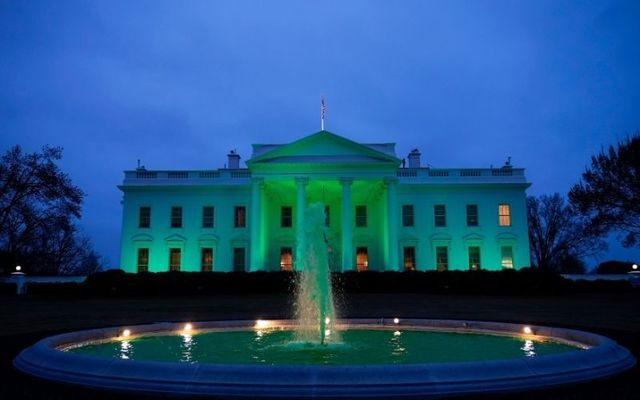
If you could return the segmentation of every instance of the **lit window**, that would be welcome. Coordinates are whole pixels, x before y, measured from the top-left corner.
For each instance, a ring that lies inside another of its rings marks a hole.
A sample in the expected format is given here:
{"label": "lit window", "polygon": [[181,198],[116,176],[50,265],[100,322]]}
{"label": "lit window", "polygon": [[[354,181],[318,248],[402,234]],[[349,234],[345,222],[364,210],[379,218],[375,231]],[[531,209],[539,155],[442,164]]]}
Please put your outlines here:
{"label": "lit window", "polygon": [[292,248],[290,247],[282,247],[280,250],[280,267],[281,271],[292,271],[292,266],[293,268],[292,261]]}
{"label": "lit window", "polygon": [[149,228],[150,226],[150,222],[151,214],[150,216],[151,208],[147,206],[143,206],[145,207],[140,207],[139,212],[139,227],[142,228]]}
{"label": "lit window", "polygon": [[292,227],[292,207],[290,206],[285,206],[281,207],[281,227]]}
{"label": "lit window", "polygon": [[499,204],[498,210],[499,218],[499,226],[511,226],[510,205],[508,204]]}
{"label": "lit window", "polygon": [[202,227],[205,228],[213,228],[214,226],[214,207],[212,206],[204,206],[202,210]]}
{"label": "lit window", "polygon": [[356,264],[357,270],[358,272],[365,271],[368,269],[368,249],[365,247],[357,247],[356,252]]}
{"label": "lit window", "polygon": [[243,206],[236,206],[234,210],[234,226],[237,228],[244,228],[246,225],[246,208]]}
{"label": "lit window", "polygon": [[181,228],[182,226],[182,207],[177,206],[175,207],[171,207],[171,228]]}
{"label": "lit window", "polygon": [[513,267],[513,251],[511,246],[501,246],[501,264],[502,268],[508,269],[512,269]]}
{"label": "lit window", "polygon": [[169,270],[172,271],[180,271],[181,263],[181,249],[179,248],[172,248],[170,249],[169,258]]}
{"label": "lit window", "polygon": [[403,205],[402,208],[402,226],[406,227],[410,227],[414,226],[414,209],[413,205]]}
{"label": "lit window", "polygon": [[466,206],[467,222],[467,226],[478,226],[478,206],[474,204],[470,204]]}
{"label": "lit window", "polygon": [[480,247],[476,246],[470,246],[468,249],[469,266],[469,270],[478,270],[481,268],[480,261]]}
{"label": "lit window", "polygon": [[404,267],[405,271],[415,271],[416,269],[415,256],[415,247],[404,247],[403,250]]}
{"label": "lit window", "polygon": [[144,272],[148,272],[149,260],[149,249],[147,248],[139,248],[138,251],[137,266],[137,270],[139,273]]}
{"label": "lit window", "polygon": [[243,247],[237,247],[233,249],[233,271],[236,272],[244,272],[245,270],[245,248]]}
{"label": "lit window", "polygon": [[437,227],[445,227],[446,225],[446,210],[445,205],[434,205],[434,225]]}
{"label": "lit window", "polygon": [[355,207],[355,223],[356,227],[366,227],[367,225],[367,209],[366,205],[359,205]]}
{"label": "lit window", "polygon": [[444,271],[448,270],[448,248],[445,246],[439,246],[437,247],[436,248],[436,262],[437,270],[440,271]]}
{"label": "lit window", "polygon": [[211,248],[202,248],[201,255],[201,271],[204,272],[211,272],[213,269],[213,249]]}

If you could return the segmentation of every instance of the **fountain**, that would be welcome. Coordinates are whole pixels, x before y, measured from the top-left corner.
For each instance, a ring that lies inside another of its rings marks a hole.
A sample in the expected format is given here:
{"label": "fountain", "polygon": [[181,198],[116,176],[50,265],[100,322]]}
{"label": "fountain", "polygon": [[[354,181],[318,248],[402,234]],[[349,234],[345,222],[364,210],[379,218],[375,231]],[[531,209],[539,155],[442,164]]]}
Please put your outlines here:
{"label": "fountain", "polygon": [[[452,395],[520,390],[586,381],[618,373],[635,366],[635,358],[625,349],[606,337],[576,330],[493,322],[386,318],[338,320],[333,302],[324,225],[324,206],[314,203],[305,212],[305,226],[298,236],[296,269],[301,270],[296,291],[295,320],[213,321],[184,324],[166,323],[89,330],[48,337],[21,352],[13,363],[17,369],[40,378],[98,388],[132,392],[189,396],[194,395],[253,397],[439,397]],[[340,329],[339,341],[335,330]]]}
{"label": "fountain", "polygon": [[325,206],[319,202],[311,205],[305,210],[304,218],[305,224],[298,233],[296,269],[301,272],[297,280],[295,299],[295,317],[298,325],[296,339],[303,342],[312,343],[317,340],[320,345],[326,345],[326,335],[331,332],[326,326],[332,321],[337,321],[332,291],[331,278],[328,259],[328,249],[324,224],[325,218]]}

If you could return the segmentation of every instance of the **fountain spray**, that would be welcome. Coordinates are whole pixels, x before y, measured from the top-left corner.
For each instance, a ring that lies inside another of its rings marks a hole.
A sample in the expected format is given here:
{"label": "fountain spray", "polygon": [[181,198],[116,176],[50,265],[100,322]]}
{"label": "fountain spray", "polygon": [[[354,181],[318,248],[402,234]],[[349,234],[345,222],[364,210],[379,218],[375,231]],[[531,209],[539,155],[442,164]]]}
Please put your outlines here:
{"label": "fountain spray", "polygon": [[335,334],[331,328],[332,320],[335,324],[336,318],[331,283],[331,277],[328,259],[328,247],[326,237],[324,203],[315,203],[308,206],[304,214],[304,223],[298,232],[296,255],[296,270],[300,271],[297,284],[295,310],[297,322],[297,340],[312,343],[326,344],[328,334]]}

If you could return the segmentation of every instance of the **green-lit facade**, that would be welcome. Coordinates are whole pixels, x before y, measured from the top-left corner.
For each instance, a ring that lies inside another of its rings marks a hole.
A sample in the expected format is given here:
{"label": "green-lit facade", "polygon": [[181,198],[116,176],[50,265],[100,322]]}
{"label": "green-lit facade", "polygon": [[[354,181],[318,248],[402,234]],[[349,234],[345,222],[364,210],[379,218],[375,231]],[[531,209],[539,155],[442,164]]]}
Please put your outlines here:
{"label": "green-lit facade", "polygon": [[337,271],[362,270],[396,271],[411,270],[452,270],[520,268],[530,263],[526,213],[526,181],[523,170],[506,165],[500,168],[456,169],[439,169],[420,167],[420,153],[414,149],[406,162],[396,156],[394,143],[360,144],[326,131],[321,131],[287,145],[253,145],[253,153],[245,168],[240,168],[240,156],[231,151],[226,169],[186,171],[157,171],[142,169],[125,172],[124,183],[118,187],[123,191],[123,215],[121,244],[121,268],[127,272],[200,271],[271,271],[295,268],[296,231],[305,223],[303,210],[308,203],[321,202],[326,206],[326,239],[329,245],[331,268]]}

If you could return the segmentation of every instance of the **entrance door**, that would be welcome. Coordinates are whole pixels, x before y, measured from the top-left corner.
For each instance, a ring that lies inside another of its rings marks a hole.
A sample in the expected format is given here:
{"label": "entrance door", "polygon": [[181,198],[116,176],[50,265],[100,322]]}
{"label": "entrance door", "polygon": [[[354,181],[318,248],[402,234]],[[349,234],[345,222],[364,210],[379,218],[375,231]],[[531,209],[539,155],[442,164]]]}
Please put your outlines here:
{"label": "entrance door", "polygon": [[415,256],[415,247],[411,246],[409,247],[403,247],[403,251],[404,269],[406,271],[415,271],[416,269]]}
{"label": "entrance door", "polygon": [[357,247],[356,250],[356,264],[357,270],[358,272],[365,271],[368,269],[368,251],[367,247]]}

